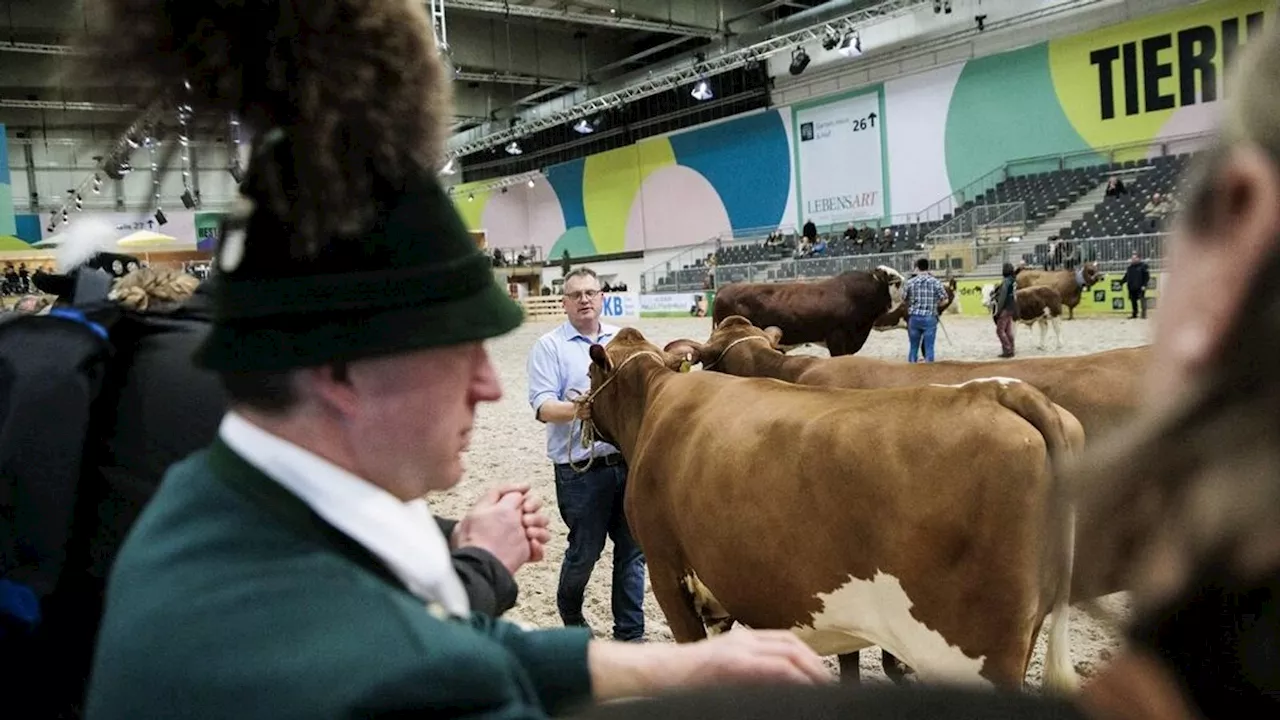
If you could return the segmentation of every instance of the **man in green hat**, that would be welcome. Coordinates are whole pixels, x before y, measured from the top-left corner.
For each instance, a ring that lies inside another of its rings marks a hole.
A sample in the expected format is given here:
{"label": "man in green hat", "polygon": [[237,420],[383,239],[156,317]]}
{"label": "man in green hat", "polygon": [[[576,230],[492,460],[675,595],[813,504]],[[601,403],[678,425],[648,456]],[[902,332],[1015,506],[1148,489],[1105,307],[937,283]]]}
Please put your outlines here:
{"label": "man in green hat", "polygon": [[[265,140],[242,190],[254,202],[224,227],[212,288],[216,321],[196,360],[220,374],[231,403],[214,444],[173,466],[126,541],[113,568],[88,700],[89,718],[216,717],[367,717],[390,712],[438,712],[457,717],[545,717],[600,699],[648,694],[703,682],[819,682],[828,676],[818,657],[789,633],[742,631],[691,645],[633,645],[591,640],[584,628],[532,631],[472,614],[441,534],[422,497],[458,483],[478,403],[497,401],[503,392],[482,342],[520,326],[523,312],[492,279],[489,258],[474,246],[446,195],[429,172],[417,172],[376,204],[376,215],[358,237],[338,238],[305,252],[289,241],[300,231],[269,202],[272,184],[295,155],[294,140],[286,134]],[[535,552],[518,522],[512,524],[505,550],[519,565]],[[520,496],[513,494],[506,510],[520,513]]]}

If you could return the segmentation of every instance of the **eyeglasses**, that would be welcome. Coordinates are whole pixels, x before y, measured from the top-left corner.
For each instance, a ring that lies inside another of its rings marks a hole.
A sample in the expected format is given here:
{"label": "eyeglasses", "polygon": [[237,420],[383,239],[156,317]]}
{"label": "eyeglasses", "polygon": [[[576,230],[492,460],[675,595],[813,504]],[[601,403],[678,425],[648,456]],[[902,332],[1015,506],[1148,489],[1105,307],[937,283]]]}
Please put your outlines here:
{"label": "eyeglasses", "polygon": [[587,300],[593,300],[600,295],[601,291],[596,289],[587,289],[589,290],[577,291],[569,293],[565,293],[564,297],[575,302],[585,297]]}

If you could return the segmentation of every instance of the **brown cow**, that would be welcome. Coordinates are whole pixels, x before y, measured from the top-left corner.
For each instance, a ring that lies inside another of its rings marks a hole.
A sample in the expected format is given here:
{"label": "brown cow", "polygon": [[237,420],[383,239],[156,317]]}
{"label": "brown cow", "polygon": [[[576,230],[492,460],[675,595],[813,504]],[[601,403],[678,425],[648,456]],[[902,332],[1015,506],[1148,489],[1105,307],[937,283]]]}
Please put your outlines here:
{"label": "brown cow", "polygon": [[891,288],[900,293],[903,279],[901,274],[885,265],[873,271],[851,271],[816,282],[768,283],[733,283],[725,286],[716,293],[713,306],[713,327],[730,315],[742,315],[763,326],[772,325],[782,329],[785,344],[792,346],[807,343],[825,343],[832,356],[855,354],[861,349],[872,329],[875,320],[888,310],[896,299],[891,293]]}
{"label": "brown cow", "polygon": [[[907,305],[905,301],[900,301],[893,308],[875,320],[873,327],[875,331],[885,331],[899,329],[907,330]],[[957,283],[953,277],[945,283],[946,297],[938,306],[939,316],[947,311],[954,303],[957,293],[956,289]]]}
{"label": "brown cow", "polygon": [[1016,284],[1019,289],[1040,285],[1052,287],[1058,291],[1063,303],[1068,309],[1068,319],[1074,319],[1074,308],[1079,305],[1083,291],[1090,289],[1094,284],[1104,280],[1096,262],[1088,262],[1076,270],[1049,271],[1033,270],[1020,270],[1016,276]]}
{"label": "brown cow", "polygon": [[[1062,348],[1061,335],[1061,315],[1063,304],[1061,296],[1053,287],[1037,285],[1015,291],[1018,314],[1017,322],[1024,324],[1030,329],[1038,323],[1040,327],[1040,336],[1039,349],[1044,350],[1047,327],[1051,322],[1055,333],[1058,349]],[[994,311],[996,284],[988,284],[981,287],[983,306]]]}
{"label": "brown cow", "polygon": [[1052,608],[1046,686],[1070,688],[1076,679],[1070,662],[1067,607],[1073,541],[1071,519],[1045,528],[1052,476],[1050,464],[1083,447],[1083,432],[1077,420],[1027,383],[998,377],[964,384],[867,391],[821,388],[707,372],[678,373],[683,357],[660,351],[635,330],[626,327],[608,345],[591,347],[591,390],[578,409],[600,438],[618,446],[629,464],[625,515],[647,558],[653,590],[678,643],[705,638],[707,620],[722,628],[735,620],[749,627],[791,629],[821,654],[840,654],[879,644],[906,659],[926,681],[979,682],[1009,688],[1021,687],[1039,629]]}
{"label": "brown cow", "polygon": [[[861,389],[914,387],[932,384],[957,384],[992,376],[1016,378],[1032,384],[1079,420],[1087,438],[1099,439],[1129,421],[1140,407],[1140,377],[1149,355],[1149,346],[1114,350],[1081,356],[981,362],[948,361],[912,364],[861,357],[828,358],[786,355],[777,348],[780,334],[775,327],[761,330],[742,317],[730,317],[720,324],[705,344],[686,339],[670,342],[664,350],[702,364],[703,368],[737,376],[770,378],[803,385]],[[887,675],[898,681],[906,669],[887,651],[881,659]],[[857,673],[858,655],[841,656],[841,673]],[[1110,578],[1108,593],[1128,589],[1124,578]],[[1071,602],[1091,599],[1073,588]]]}

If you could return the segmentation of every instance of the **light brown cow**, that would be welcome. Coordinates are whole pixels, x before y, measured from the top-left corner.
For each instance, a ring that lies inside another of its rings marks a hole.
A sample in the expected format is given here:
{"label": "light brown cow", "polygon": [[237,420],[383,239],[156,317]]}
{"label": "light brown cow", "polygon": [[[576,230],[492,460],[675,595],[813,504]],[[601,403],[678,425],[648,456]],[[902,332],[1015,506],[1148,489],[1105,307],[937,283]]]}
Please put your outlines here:
{"label": "light brown cow", "polygon": [[684,339],[668,343],[665,351],[690,356],[694,364],[701,362],[704,369],[744,377],[772,378],[802,385],[863,389],[916,387],[931,384],[958,384],[976,379],[995,376],[1015,378],[1032,384],[1078,419],[1091,443],[1128,422],[1141,406],[1141,376],[1149,357],[1149,346],[1118,349],[1080,356],[1028,358],[993,361],[944,361],[912,364],[858,356],[830,358],[785,354],[777,349],[778,330],[756,328],[744,317],[726,318],[705,343]]}
{"label": "light brown cow", "polygon": [[600,438],[617,445],[630,465],[625,513],[647,560],[653,589],[678,643],[705,638],[707,620],[722,628],[734,620],[750,627],[792,629],[820,654],[840,654],[879,644],[913,664],[922,679],[1021,687],[1038,631],[1052,608],[1046,686],[1059,689],[1075,686],[1067,629],[1072,547],[1071,519],[1046,529],[1052,477],[1050,465],[1084,445],[1080,423],[1027,383],[1001,377],[948,386],[865,391],[807,387],[771,380],[676,370],[684,358],[661,351],[629,327],[605,346],[591,346],[591,390],[579,406]]}
{"label": "light brown cow", "polygon": [[[1140,407],[1141,373],[1148,360],[1149,346],[1114,350],[1082,356],[979,362],[950,361],[910,364],[856,356],[829,358],[784,354],[777,345],[780,334],[775,328],[761,329],[754,326],[744,317],[728,317],[704,344],[687,339],[670,342],[664,350],[702,364],[703,368],[737,376],[771,378],[803,385],[861,389],[916,387],[931,384],[957,384],[992,376],[1016,378],[1034,385],[1080,421],[1087,439],[1101,438],[1129,421]],[[882,659],[886,673],[898,681],[906,669],[887,651]],[[841,656],[842,672],[857,673],[858,655]],[[1109,578],[1107,593],[1128,589],[1124,577]],[[1093,599],[1073,587],[1071,603]]]}
{"label": "light brown cow", "polygon": [[1052,287],[1058,291],[1063,303],[1068,309],[1068,319],[1074,319],[1074,308],[1079,305],[1083,292],[1088,290],[1096,283],[1101,281],[1105,278],[1099,270],[1096,262],[1089,262],[1074,270],[1049,271],[1037,270],[1020,270],[1016,276],[1016,284],[1019,289],[1040,285]]}
{"label": "light brown cow", "polygon": [[[1056,339],[1058,349],[1062,348],[1061,331],[1061,316],[1063,304],[1060,294],[1053,287],[1043,286],[1033,286],[1028,288],[1015,290],[1015,296],[1018,312],[1017,322],[1024,324],[1029,328],[1039,324],[1040,328],[1040,336],[1039,349],[1044,350],[1048,324],[1052,324]],[[982,285],[981,291],[982,305],[994,312],[996,284]]]}

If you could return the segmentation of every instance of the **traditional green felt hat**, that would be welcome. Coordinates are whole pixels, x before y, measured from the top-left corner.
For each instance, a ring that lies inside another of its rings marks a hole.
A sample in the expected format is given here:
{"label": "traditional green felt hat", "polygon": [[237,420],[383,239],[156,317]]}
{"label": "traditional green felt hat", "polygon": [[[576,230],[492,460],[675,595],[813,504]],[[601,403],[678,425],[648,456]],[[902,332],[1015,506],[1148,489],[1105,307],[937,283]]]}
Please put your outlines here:
{"label": "traditional green felt hat", "polygon": [[[433,172],[423,169],[399,187],[381,187],[377,218],[358,236],[329,238],[312,253],[299,257],[293,227],[262,202],[255,202],[246,214],[229,216],[222,226],[210,289],[214,310],[213,328],[195,357],[200,366],[227,372],[280,371],[484,340],[510,332],[523,322],[522,308],[495,282],[489,258],[475,244]],[[250,165],[243,191],[247,198],[266,197],[254,187],[267,182],[265,169],[272,163],[290,164],[293,149],[288,138],[271,143]]]}

